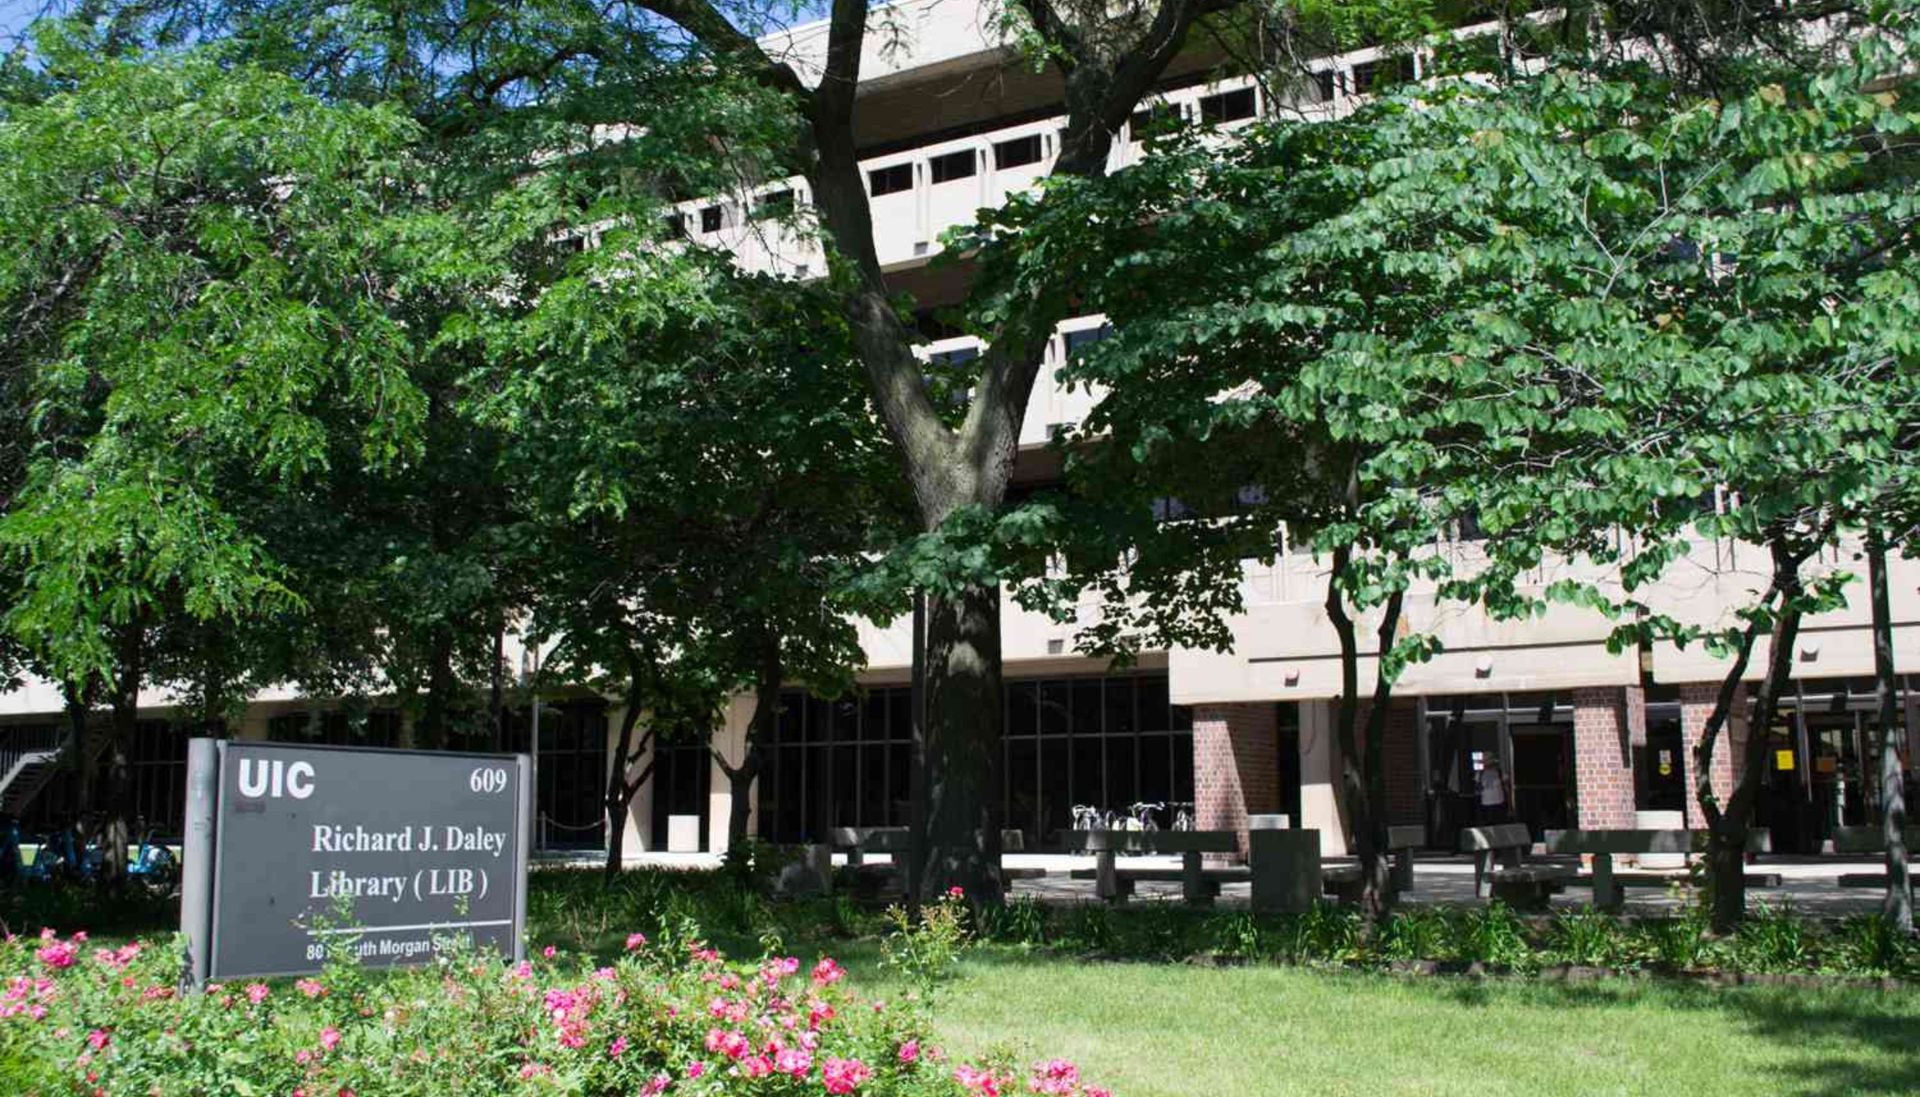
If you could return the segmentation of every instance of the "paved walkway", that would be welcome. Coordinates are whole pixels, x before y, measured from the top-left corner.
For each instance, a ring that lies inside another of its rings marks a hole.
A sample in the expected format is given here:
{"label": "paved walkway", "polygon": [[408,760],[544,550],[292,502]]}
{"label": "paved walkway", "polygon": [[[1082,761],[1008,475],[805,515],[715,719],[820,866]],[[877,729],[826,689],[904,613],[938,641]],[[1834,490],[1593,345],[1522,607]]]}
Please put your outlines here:
{"label": "paved walkway", "polygon": [[[1883,892],[1876,888],[1840,888],[1838,879],[1842,873],[1878,873],[1882,868],[1878,860],[1765,856],[1750,872],[1777,874],[1783,879],[1780,887],[1750,889],[1748,901],[1788,905],[1800,913],[1834,917],[1878,911]],[[1071,878],[1072,869],[1092,869],[1093,857],[1056,854],[1008,854],[1005,861],[1009,868],[1040,868],[1046,876],[1015,881],[1011,892],[1051,902],[1093,902],[1093,880]],[[1411,904],[1475,905],[1472,862],[1464,856],[1424,855],[1416,858],[1414,890],[1402,900]],[[1658,888],[1639,887],[1626,890],[1626,911],[1645,914],[1669,912],[1680,907],[1685,895]],[[718,867],[718,855],[647,853],[631,858],[628,864],[691,869]],[[1141,882],[1136,885],[1136,901],[1180,901],[1178,882]],[[1580,907],[1591,901],[1591,889],[1576,882],[1552,899],[1555,909]],[[1247,905],[1249,885],[1245,883],[1224,884],[1219,904],[1230,907]],[[1126,863],[1178,869],[1178,857],[1127,858]],[[572,859],[542,858],[540,864]]]}

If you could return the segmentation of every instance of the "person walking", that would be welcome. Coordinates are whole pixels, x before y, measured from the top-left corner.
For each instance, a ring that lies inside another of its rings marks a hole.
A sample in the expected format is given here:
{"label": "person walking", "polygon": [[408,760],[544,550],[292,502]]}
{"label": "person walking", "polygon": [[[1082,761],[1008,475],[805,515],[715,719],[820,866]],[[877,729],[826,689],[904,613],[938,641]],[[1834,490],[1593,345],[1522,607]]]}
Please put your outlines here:
{"label": "person walking", "polygon": [[1509,819],[1507,787],[1505,778],[1498,760],[1489,759],[1476,776],[1476,789],[1478,794],[1479,824],[1487,825],[1505,822]]}

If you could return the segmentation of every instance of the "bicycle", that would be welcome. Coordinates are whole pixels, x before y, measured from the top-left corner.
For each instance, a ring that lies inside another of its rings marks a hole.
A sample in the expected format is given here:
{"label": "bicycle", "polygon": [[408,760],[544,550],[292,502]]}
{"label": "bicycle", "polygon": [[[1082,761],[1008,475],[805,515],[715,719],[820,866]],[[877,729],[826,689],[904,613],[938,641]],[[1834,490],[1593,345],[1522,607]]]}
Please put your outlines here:
{"label": "bicycle", "polygon": [[1076,831],[1086,831],[1106,829],[1104,815],[1098,808],[1086,805],[1074,805],[1071,809],[1072,829]]}
{"label": "bicycle", "polygon": [[1178,803],[1171,806],[1175,808],[1171,829],[1177,832],[1188,832],[1195,829],[1194,817],[1191,809],[1195,806],[1191,803]]}
{"label": "bicycle", "polygon": [[1129,810],[1131,816],[1129,829],[1147,832],[1156,832],[1161,828],[1155,816],[1159,812],[1164,811],[1166,804],[1158,802],[1135,802]]}
{"label": "bicycle", "polygon": [[158,829],[148,828],[143,832],[139,848],[133,862],[126,870],[129,880],[157,896],[171,895],[179,884],[181,871],[180,864],[170,847],[154,840]]}

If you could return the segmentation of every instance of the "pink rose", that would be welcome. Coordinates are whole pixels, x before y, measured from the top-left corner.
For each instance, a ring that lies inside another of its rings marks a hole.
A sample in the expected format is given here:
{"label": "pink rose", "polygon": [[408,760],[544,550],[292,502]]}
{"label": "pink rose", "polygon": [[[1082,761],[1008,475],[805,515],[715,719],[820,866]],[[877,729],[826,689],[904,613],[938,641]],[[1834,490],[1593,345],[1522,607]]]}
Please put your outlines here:
{"label": "pink rose", "polygon": [[822,1075],[825,1088],[829,1094],[840,1095],[851,1094],[873,1075],[871,1069],[858,1059],[846,1059],[830,1058],[824,1063]]}
{"label": "pink rose", "polygon": [[643,933],[635,932],[629,935],[626,939],[625,946],[628,951],[633,951],[639,949],[647,943],[647,938]]}
{"label": "pink rose", "polygon": [[920,1058],[920,1046],[918,1040],[910,1039],[901,1045],[898,1051],[898,1058],[901,1063],[912,1064]]}
{"label": "pink rose", "polygon": [[328,1025],[322,1029],[319,1035],[319,1040],[323,1049],[329,1052],[333,1051],[340,1043],[342,1035],[339,1029]]}
{"label": "pink rose", "polygon": [[811,976],[814,983],[822,986],[831,985],[844,977],[845,971],[830,957],[821,959],[812,970]]}

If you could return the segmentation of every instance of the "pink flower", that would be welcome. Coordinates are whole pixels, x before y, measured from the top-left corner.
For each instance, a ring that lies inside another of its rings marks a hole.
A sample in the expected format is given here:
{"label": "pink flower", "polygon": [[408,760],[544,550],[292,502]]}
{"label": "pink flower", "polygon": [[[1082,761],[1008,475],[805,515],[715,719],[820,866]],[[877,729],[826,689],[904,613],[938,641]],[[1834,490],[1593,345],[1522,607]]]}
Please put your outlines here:
{"label": "pink flower", "polygon": [[688,1063],[685,1073],[688,1079],[696,1079],[702,1076],[707,1069],[706,1065],[703,1061],[695,1060]]}
{"label": "pink flower", "polygon": [[648,942],[646,937],[643,933],[635,932],[629,935],[626,939],[625,946],[626,950],[633,951],[642,947]]}
{"label": "pink flower", "polygon": [[342,1035],[339,1029],[328,1025],[322,1029],[319,1035],[319,1040],[323,1049],[329,1052],[333,1051],[341,1041]]}
{"label": "pink flower", "polygon": [[831,985],[844,977],[845,971],[830,957],[821,959],[812,970],[811,976],[814,983],[821,986]]}
{"label": "pink flower", "polygon": [[532,1062],[523,1065],[519,1073],[523,1080],[552,1073],[551,1068],[543,1064]]}
{"label": "pink flower", "polygon": [[772,1073],[773,1067],[771,1062],[765,1055],[753,1055],[741,1060],[738,1068],[746,1078],[758,1078]]}
{"label": "pink flower", "polygon": [[717,1029],[713,1029],[706,1035],[705,1046],[707,1051],[722,1054],[732,1059],[738,1060],[746,1056],[751,1049],[750,1043],[746,1036],[736,1031]]}
{"label": "pink flower", "polygon": [[299,992],[308,998],[317,998],[325,994],[325,987],[317,981],[310,979],[299,979],[294,985]]}
{"label": "pink flower", "polygon": [[954,1077],[972,1097],[1001,1097],[1002,1080],[989,1070],[962,1065],[954,1070]]}
{"label": "pink flower", "polygon": [[251,1004],[258,1005],[268,998],[270,991],[269,987],[260,983],[248,984],[245,989],[246,997]]}
{"label": "pink flower", "polygon": [[108,1045],[111,1039],[111,1033],[105,1029],[94,1029],[87,1037],[88,1044],[96,1051],[104,1050]]}
{"label": "pink flower", "polygon": [[552,959],[556,954],[556,950],[555,946],[549,945],[542,950],[542,956],[547,959]]}
{"label": "pink flower", "polygon": [[948,888],[946,892],[947,897],[953,899],[963,899],[965,895],[964,889],[960,886],[956,885]]}
{"label": "pink flower", "polygon": [[916,1039],[910,1039],[901,1045],[898,1051],[898,1058],[901,1063],[908,1064],[916,1062],[920,1056],[920,1045]]}
{"label": "pink flower", "polygon": [[1035,1066],[1027,1086],[1031,1092],[1049,1097],[1071,1097],[1079,1085],[1080,1077],[1078,1069],[1072,1062],[1064,1059],[1053,1059]]}
{"label": "pink flower", "polygon": [[627,1050],[629,1043],[625,1036],[620,1036],[615,1038],[609,1046],[607,1055],[611,1058],[618,1058]]}
{"label": "pink flower", "polygon": [[641,1097],[655,1097],[666,1090],[671,1084],[671,1077],[664,1073],[658,1073],[645,1084],[640,1092]]}
{"label": "pink flower", "polygon": [[824,1062],[822,1074],[824,1086],[828,1094],[841,1095],[850,1094],[872,1076],[872,1070],[858,1059],[829,1058]]}
{"label": "pink flower", "polygon": [[51,938],[51,930],[42,934],[42,940],[52,940],[49,944],[37,950],[36,955],[40,962],[51,969],[59,970],[71,967],[76,961],[79,950],[72,942],[60,942]]}
{"label": "pink flower", "polygon": [[296,1063],[304,1066],[312,1062],[315,1057],[312,1051],[305,1048],[296,1051],[295,1056]]}
{"label": "pink flower", "polygon": [[774,1066],[778,1072],[797,1077],[803,1077],[811,1071],[812,1063],[812,1055],[806,1050],[799,1048],[783,1048],[777,1052],[774,1058]]}

